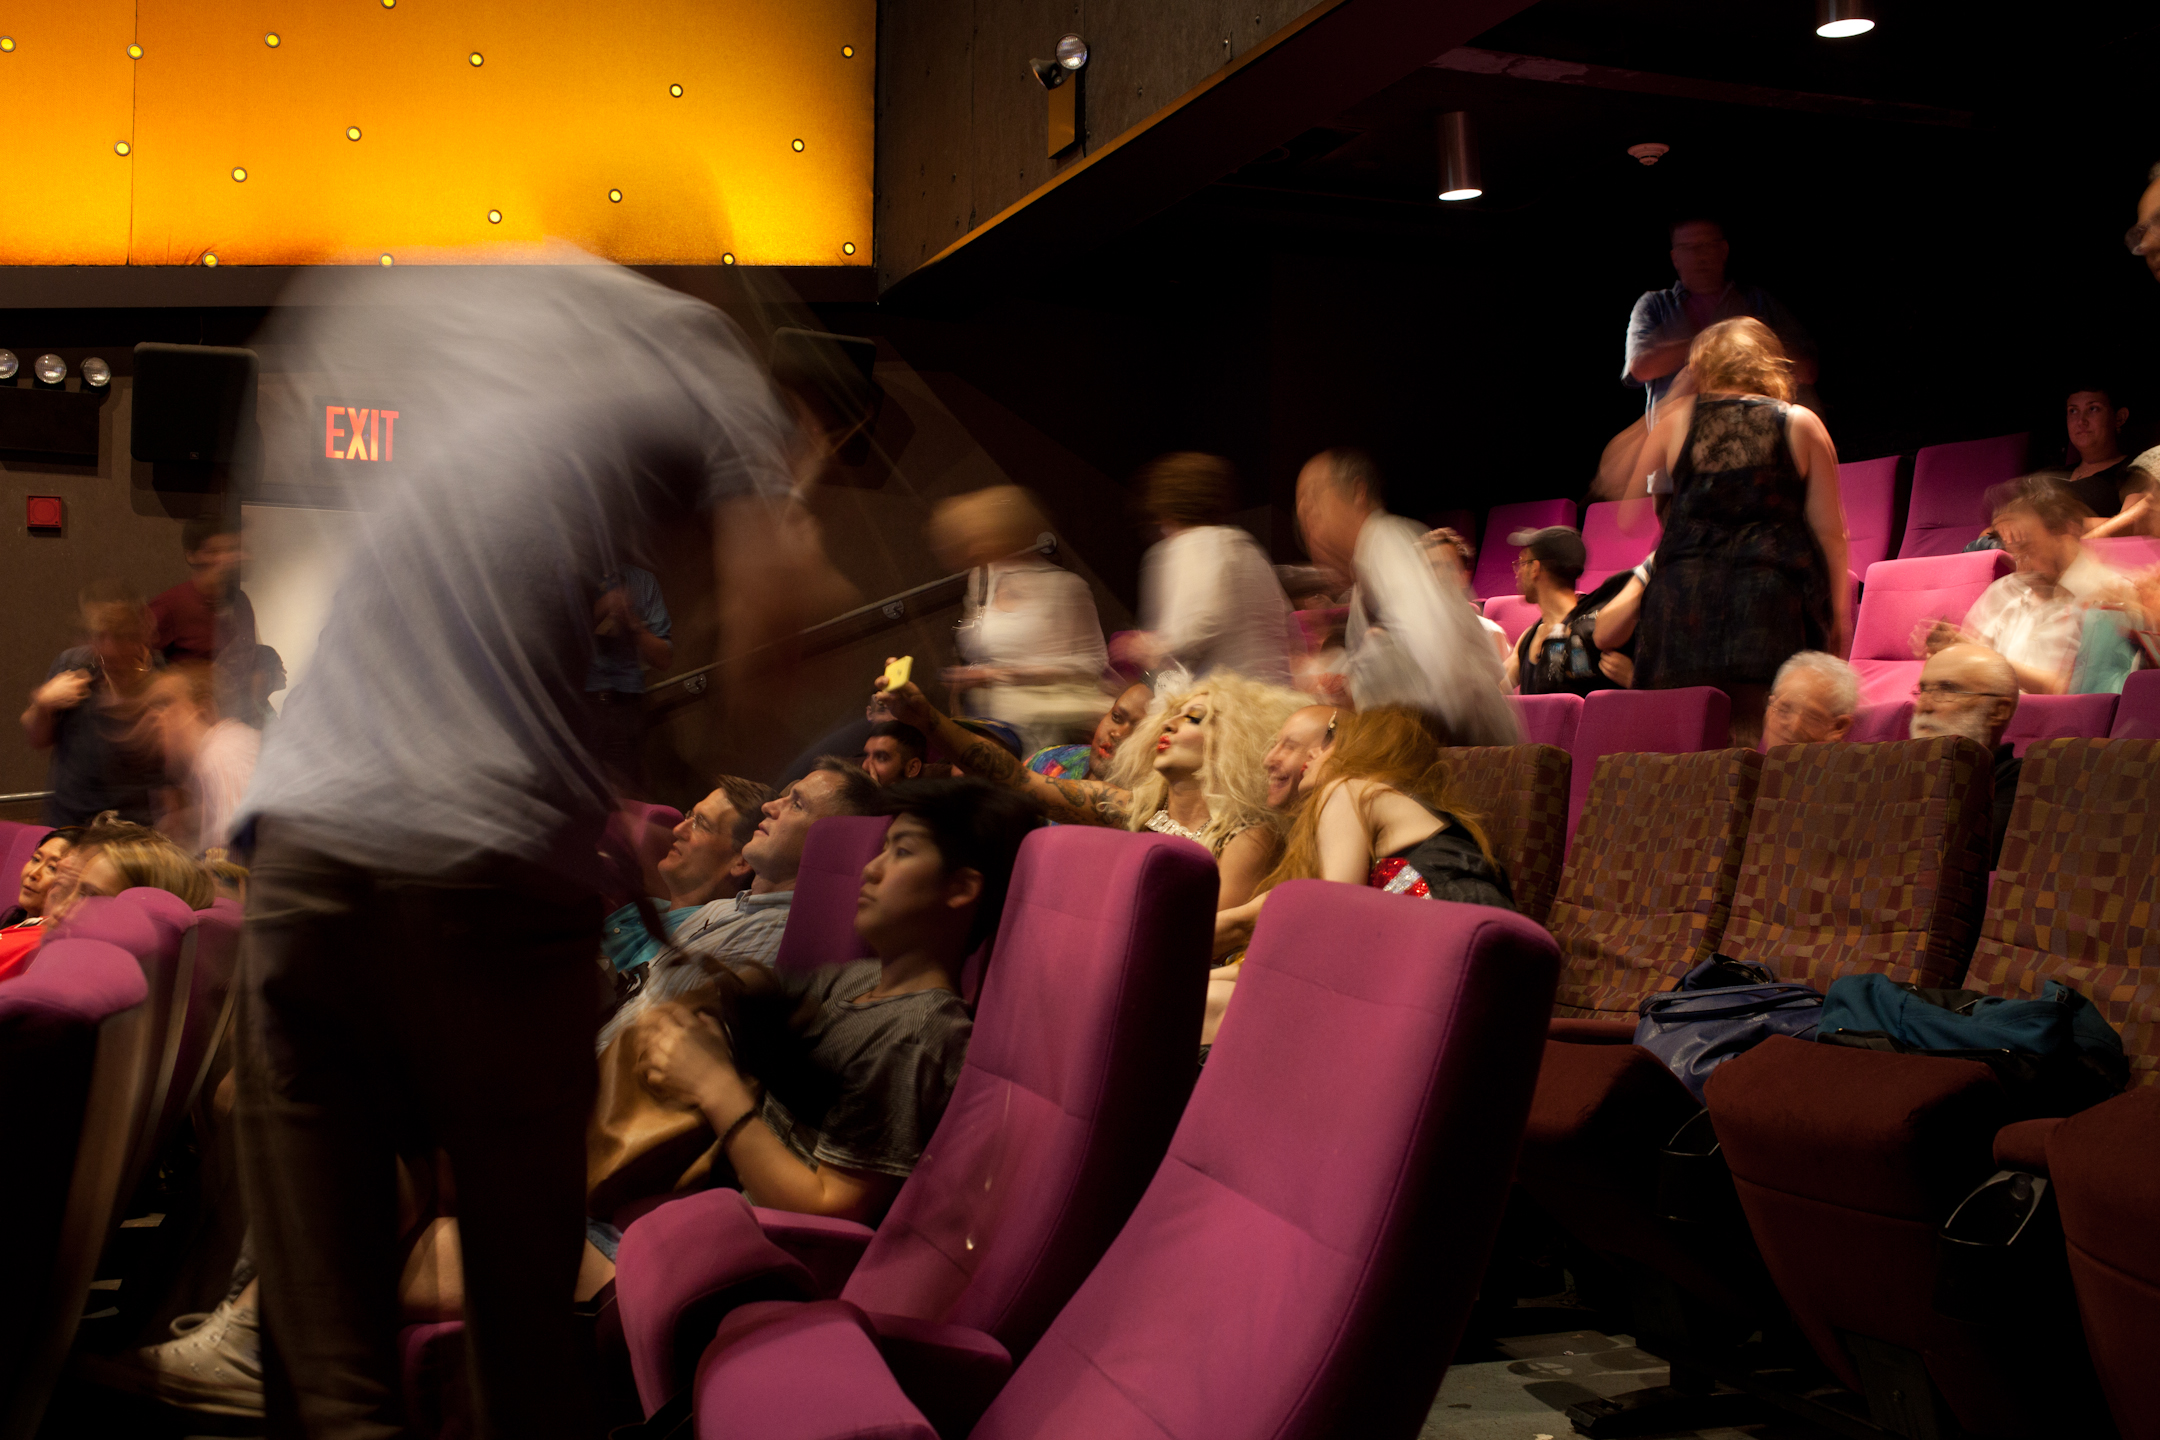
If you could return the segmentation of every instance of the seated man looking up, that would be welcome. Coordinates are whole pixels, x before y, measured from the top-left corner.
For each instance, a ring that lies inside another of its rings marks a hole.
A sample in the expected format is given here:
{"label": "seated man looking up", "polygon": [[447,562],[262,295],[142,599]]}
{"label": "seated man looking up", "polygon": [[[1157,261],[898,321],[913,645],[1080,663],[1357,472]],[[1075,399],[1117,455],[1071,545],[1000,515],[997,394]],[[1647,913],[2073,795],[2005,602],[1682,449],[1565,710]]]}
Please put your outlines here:
{"label": "seated man looking up", "polygon": [[658,1007],[639,1026],[643,1082],[656,1096],[701,1111],[745,1194],[757,1205],[874,1223],[886,1210],[937,1126],[964,1060],[972,1023],[956,986],[962,963],[996,928],[1021,842],[1040,822],[1034,806],[1015,791],[973,779],[902,782],[886,792],[893,820],[881,850],[864,868],[854,927],[878,958],[783,975],[757,965],[728,965],[722,983],[783,1002],[740,1012],[745,1025],[757,1015],[782,1015],[802,1061],[786,1089],[777,1073],[769,1091],[738,1068],[728,1033],[712,1013],[675,1004]]}
{"label": "seated man looking up", "polygon": [[2005,836],[2023,762],[2001,738],[2018,705],[2018,689],[2011,665],[2001,656],[1978,644],[1957,643],[1938,650],[1926,660],[1915,695],[1910,734],[1914,740],[1961,734],[1988,748],[1994,756],[1994,788],[1989,849],[1989,869],[1995,868]]}
{"label": "seated man looking up", "polygon": [[1108,773],[1114,754],[1148,712],[1154,695],[1148,683],[1136,681],[1124,688],[1096,724],[1090,743],[1055,746],[1042,749],[1026,759],[1027,769],[1052,780],[1102,778]]}
{"label": "seated man looking up", "polygon": [[1829,742],[1846,738],[1859,704],[1859,675],[1848,663],[1822,651],[1799,651],[1788,658],[1776,671],[1765,713],[1762,747],[1765,751],[1778,745]]}
{"label": "seated man looking up", "polygon": [[898,780],[920,778],[928,748],[927,740],[919,729],[900,721],[885,720],[872,725],[858,761],[861,767],[879,786],[891,785]]}
{"label": "seated man looking up", "polygon": [[602,950],[618,974],[642,967],[661,954],[665,942],[696,909],[716,901],[729,900],[753,881],[753,872],[741,852],[774,795],[771,788],[742,776],[722,775],[715,788],[673,829],[671,845],[656,867],[666,891],[667,907],[646,920],[650,901],[625,904],[609,916],[602,931]]}
{"label": "seated man looking up", "polygon": [[855,763],[829,755],[760,810],[761,816],[739,850],[752,875],[750,884],[729,898],[711,900],[684,915],[672,928],[670,950],[642,968],[642,982],[601,1030],[596,1048],[601,1051],[653,1004],[677,997],[706,982],[708,962],[716,958],[769,966],[777,952],[795,887],[808,831],[815,820],[831,814],[871,814],[878,804],[879,789]]}
{"label": "seated man looking up", "polygon": [[1993,651],[2012,666],[2018,691],[2040,694],[2065,693],[2078,658],[2085,611],[2097,604],[2136,604],[2133,587],[2080,543],[2088,511],[2060,485],[2038,481],[2018,486],[1997,507],[1993,528],[2018,568],[1992,583],[1969,608],[1961,626],[1942,621],[1921,625],[1917,637],[1924,654],[1930,655],[1952,644],[1975,643]]}

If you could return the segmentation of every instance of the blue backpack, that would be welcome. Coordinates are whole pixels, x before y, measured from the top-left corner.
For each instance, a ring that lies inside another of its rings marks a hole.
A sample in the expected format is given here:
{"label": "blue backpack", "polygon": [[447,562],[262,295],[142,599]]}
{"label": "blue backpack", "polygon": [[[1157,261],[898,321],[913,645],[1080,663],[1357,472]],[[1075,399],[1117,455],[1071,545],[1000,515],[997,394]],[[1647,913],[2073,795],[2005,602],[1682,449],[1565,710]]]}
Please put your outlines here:
{"label": "blue backpack", "polygon": [[1716,955],[1689,971],[1678,990],[1653,996],[1643,1001],[1634,1042],[1658,1056],[1701,1102],[1706,1081],[1715,1068],[1775,1034],[1807,1039],[1815,1032],[1825,996],[1808,985],[1777,983],[1769,969]]}

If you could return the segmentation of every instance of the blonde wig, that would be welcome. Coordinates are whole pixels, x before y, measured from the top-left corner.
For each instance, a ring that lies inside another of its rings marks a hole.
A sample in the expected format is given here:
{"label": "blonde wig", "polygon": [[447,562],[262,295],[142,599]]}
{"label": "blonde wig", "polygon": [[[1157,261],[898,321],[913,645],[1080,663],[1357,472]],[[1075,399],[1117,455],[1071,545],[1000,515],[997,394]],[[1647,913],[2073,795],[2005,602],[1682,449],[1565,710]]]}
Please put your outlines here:
{"label": "blonde wig", "polygon": [[1201,836],[1210,850],[1219,855],[1232,837],[1253,825],[1275,825],[1277,817],[1266,803],[1265,755],[1289,714],[1310,704],[1311,697],[1287,688],[1264,684],[1233,672],[1217,670],[1196,681],[1182,676],[1160,688],[1148,713],[1118,749],[1107,775],[1108,782],[1132,793],[1126,828],[1139,831],[1167,803],[1168,781],[1154,769],[1155,750],[1167,718],[1184,710],[1196,697],[1205,696],[1205,762],[1197,777],[1209,807],[1209,821]]}
{"label": "blonde wig", "polygon": [[1793,366],[1775,332],[1754,317],[1741,316],[1717,322],[1699,333],[1690,346],[1689,363],[1694,373],[1699,393],[1757,394],[1788,402],[1794,397]]}

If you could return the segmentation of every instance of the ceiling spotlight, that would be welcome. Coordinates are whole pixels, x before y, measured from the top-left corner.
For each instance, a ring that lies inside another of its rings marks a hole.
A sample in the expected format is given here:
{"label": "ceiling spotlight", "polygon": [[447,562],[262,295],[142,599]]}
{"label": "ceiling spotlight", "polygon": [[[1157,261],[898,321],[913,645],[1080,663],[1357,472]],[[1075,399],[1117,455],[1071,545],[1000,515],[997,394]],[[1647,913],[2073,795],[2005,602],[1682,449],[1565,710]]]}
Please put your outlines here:
{"label": "ceiling spotlight", "polygon": [[108,363],[97,357],[88,357],[79,366],[79,373],[85,386],[92,388],[104,388],[110,383],[112,373]]}
{"label": "ceiling spotlight", "polygon": [[1653,166],[1669,152],[1670,146],[1657,142],[1646,142],[1629,146],[1626,153],[1645,166]]}
{"label": "ceiling spotlight", "polygon": [[1477,155],[1466,112],[1452,111],[1440,115],[1438,127],[1441,183],[1437,199],[1448,202],[1475,199],[1483,194]]}
{"label": "ceiling spotlight", "polygon": [[1068,71],[1078,71],[1088,63],[1089,49],[1084,39],[1076,34],[1068,34],[1060,38],[1055,48],[1056,63]]}
{"label": "ceiling spotlight", "polygon": [[48,353],[38,356],[32,366],[32,375],[41,387],[58,387],[63,384],[67,373],[66,361],[55,354]]}
{"label": "ceiling spotlight", "polygon": [[0,349],[0,381],[11,381],[19,371],[19,361],[17,356],[11,351]]}
{"label": "ceiling spotlight", "polygon": [[1824,38],[1848,38],[1871,32],[1876,24],[1873,0],[1817,0],[1817,35]]}

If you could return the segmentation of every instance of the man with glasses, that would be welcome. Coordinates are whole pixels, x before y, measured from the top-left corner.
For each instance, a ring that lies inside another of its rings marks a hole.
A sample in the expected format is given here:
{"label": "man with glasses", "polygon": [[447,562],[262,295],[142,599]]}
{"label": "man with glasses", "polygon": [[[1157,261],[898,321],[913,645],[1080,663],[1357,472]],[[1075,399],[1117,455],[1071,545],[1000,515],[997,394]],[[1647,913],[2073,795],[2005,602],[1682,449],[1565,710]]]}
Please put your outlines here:
{"label": "man with glasses", "polygon": [[1657,405],[1664,400],[1685,365],[1694,336],[1718,321],[1744,315],[1759,319],[1775,332],[1793,362],[1800,403],[1819,410],[1813,390],[1817,369],[1813,344],[1805,329],[1784,306],[1761,287],[1735,284],[1725,274],[1730,248],[1721,222],[1705,217],[1689,217],[1672,225],[1670,257],[1679,281],[1668,289],[1643,293],[1634,306],[1628,325],[1622,383],[1647,389],[1646,419],[1653,424]]}
{"label": "man with glasses", "polygon": [[1762,747],[1766,752],[1778,745],[1831,742],[1847,738],[1859,704],[1859,677],[1853,667],[1837,657],[1820,651],[1799,651],[1787,659],[1776,672],[1765,712]]}
{"label": "man with glasses", "polygon": [[1588,559],[1581,535],[1569,526],[1551,526],[1535,530],[1518,530],[1507,537],[1508,543],[1520,547],[1513,567],[1520,598],[1539,607],[1539,617],[1517,640],[1504,662],[1507,687],[1526,695],[1560,693],[1586,695],[1597,690],[1628,687],[1633,677],[1633,657],[1619,650],[1601,651],[1593,636],[1600,611],[1626,584],[1625,576],[1613,576],[1585,597],[1574,588]]}
{"label": "man with glasses", "polygon": [[2009,661],[1978,643],[1959,642],[1938,650],[1926,660],[1915,694],[1910,733],[1915,740],[1958,734],[1989,748],[1994,758],[1994,789],[1988,867],[1993,869],[2001,850],[2017,788],[2022,762],[2001,738],[2018,705],[2019,686]]}
{"label": "man with glasses", "polygon": [[[740,776],[722,775],[715,788],[675,827],[670,848],[657,864],[658,875],[667,892],[667,905],[653,918],[671,936],[694,910],[716,901],[729,900],[752,883],[752,870],[740,852],[775,794],[768,786]],[[627,974],[652,961],[664,947],[640,913],[643,906],[633,901],[608,916],[602,932],[602,950],[618,974]]]}

